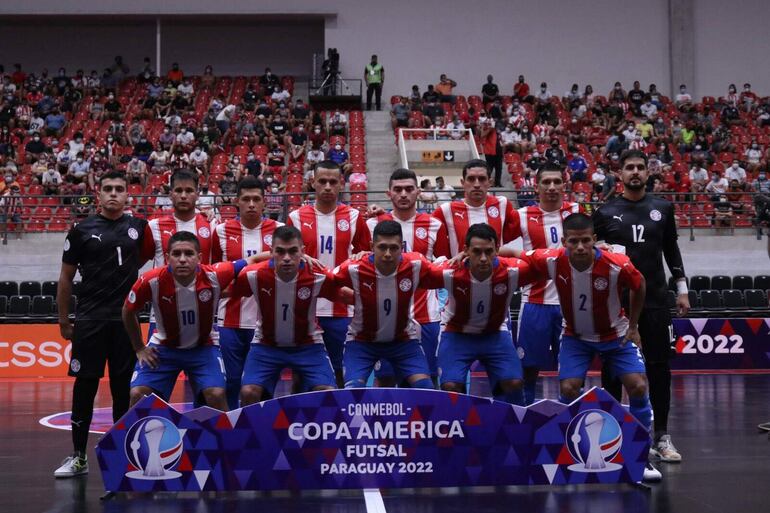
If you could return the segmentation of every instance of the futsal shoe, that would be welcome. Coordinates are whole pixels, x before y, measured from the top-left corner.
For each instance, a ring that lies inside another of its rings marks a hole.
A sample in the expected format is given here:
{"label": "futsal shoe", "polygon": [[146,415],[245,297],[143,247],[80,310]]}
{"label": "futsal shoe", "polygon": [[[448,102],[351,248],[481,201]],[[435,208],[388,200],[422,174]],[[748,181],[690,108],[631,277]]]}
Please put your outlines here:
{"label": "futsal shoe", "polygon": [[64,459],[60,467],[55,470],[54,475],[57,478],[65,478],[74,477],[87,474],[89,472],[87,458],[76,454],[74,454]]}
{"label": "futsal shoe", "polygon": [[660,471],[655,468],[652,464],[648,462],[645,467],[642,480],[644,482],[660,482],[662,479],[662,475]]}
{"label": "futsal shoe", "polygon": [[681,455],[673,444],[670,435],[666,434],[661,436],[653,445],[650,450],[650,454],[661,461],[669,463],[679,463],[683,460]]}

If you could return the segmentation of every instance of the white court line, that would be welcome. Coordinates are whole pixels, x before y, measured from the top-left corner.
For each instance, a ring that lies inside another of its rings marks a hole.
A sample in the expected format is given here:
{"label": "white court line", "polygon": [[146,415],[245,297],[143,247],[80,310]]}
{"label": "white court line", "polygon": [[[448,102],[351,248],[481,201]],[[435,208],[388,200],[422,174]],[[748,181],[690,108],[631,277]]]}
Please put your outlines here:
{"label": "white court line", "polygon": [[386,513],[386,512],[382,496],[379,489],[364,489],[363,492],[365,500],[367,513]]}

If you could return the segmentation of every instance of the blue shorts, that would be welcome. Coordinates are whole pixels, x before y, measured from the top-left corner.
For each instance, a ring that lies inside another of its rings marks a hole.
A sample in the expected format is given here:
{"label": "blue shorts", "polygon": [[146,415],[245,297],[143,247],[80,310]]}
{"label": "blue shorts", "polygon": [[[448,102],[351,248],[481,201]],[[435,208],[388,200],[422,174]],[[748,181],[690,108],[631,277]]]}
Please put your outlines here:
{"label": "blue shorts", "polygon": [[396,375],[405,379],[417,374],[424,374],[429,376],[430,372],[422,345],[416,339],[403,342],[373,343],[354,341],[347,341],[345,345],[344,358],[344,379],[347,387],[349,383],[359,382],[355,386],[363,386],[366,382],[378,360],[387,360],[392,366]]}
{"label": "blue shorts", "polygon": [[478,361],[484,365],[490,382],[491,390],[495,389],[499,381],[515,379],[519,380],[523,378],[521,362],[518,357],[509,331],[500,331],[484,335],[466,334],[447,332],[442,333],[438,349],[438,356],[439,378],[441,384],[449,382],[464,384],[473,362]]}
{"label": "blue shorts", "polygon": [[323,331],[323,340],[330,360],[335,371],[341,371],[343,367],[343,353],[349,325],[351,321],[351,317],[318,317],[318,321]]}
{"label": "blue shorts", "polygon": [[156,330],[156,324],[153,320],[149,322],[149,327],[147,335],[147,340],[144,342],[148,345],[153,334]]}
{"label": "blue shorts", "polygon": [[558,376],[560,380],[572,378],[584,379],[595,354],[599,354],[603,361],[609,365],[615,378],[628,374],[635,373],[645,374],[645,366],[643,357],[638,347],[630,341],[621,346],[624,337],[607,342],[593,342],[581,340],[570,336],[562,336],[559,356],[559,367]]}
{"label": "blue shorts", "polygon": [[518,352],[523,367],[534,367],[540,369],[552,369],[558,355],[563,319],[560,306],[523,303],[520,312],[518,323],[517,344]]}
{"label": "blue shorts", "polygon": [[[430,376],[437,376],[437,365],[436,354],[440,329],[440,322],[432,322],[421,325],[421,338],[420,342],[423,348],[430,371]],[[393,377],[395,374],[392,365],[386,360],[381,360],[375,367],[375,376],[379,378],[384,377]],[[403,380],[403,375],[399,377]]]}
{"label": "blue shorts", "polygon": [[228,381],[235,381],[240,382],[243,371],[245,361],[253,339],[255,330],[253,329],[234,328],[218,327],[220,348],[227,378]]}
{"label": "blue shorts", "polygon": [[333,369],[323,344],[313,344],[297,347],[275,347],[256,343],[252,344],[247,356],[241,381],[242,385],[259,385],[272,396],[281,373],[284,368],[291,368],[293,372],[299,373],[306,391],[319,386],[328,386],[336,388],[336,383]]}
{"label": "blue shorts", "polygon": [[141,368],[137,362],[131,382],[131,387],[145,386],[150,388],[168,402],[180,371],[184,371],[190,381],[195,395],[207,388],[225,388],[225,377],[224,366],[219,347],[211,345],[197,347],[189,349],[180,349],[154,344],[152,346],[158,351],[159,363],[158,368],[152,369],[146,366]]}

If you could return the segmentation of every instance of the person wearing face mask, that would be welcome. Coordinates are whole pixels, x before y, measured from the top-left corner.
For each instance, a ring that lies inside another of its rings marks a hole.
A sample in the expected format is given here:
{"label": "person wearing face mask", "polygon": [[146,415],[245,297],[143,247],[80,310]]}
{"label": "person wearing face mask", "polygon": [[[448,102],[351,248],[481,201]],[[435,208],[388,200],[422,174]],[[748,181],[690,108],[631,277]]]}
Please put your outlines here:
{"label": "person wearing face mask", "polygon": [[685,84],[681,84],[679,89],[679,93],[675,97],[675,103],[677,107],[681,110],[684,108],[688,108],[692,106],[692,96],[687,92],[687,88]]}
{"label": "person wearing face mask", "polygon": [[195,140],[194,134],[189,130],[187,126],[183,125],[179,128],[179,132],[176,136],[176,143],[182,147],[184,151],[188,151]]}
{"label": "person wearing face mask", "polygon": [[27,163],[34,163],[43,155],[46,150],[46,144],[42,141],[39,133],[35,132],[32,138],[25,146],[25,159]]}
{"label": "person wearing face mask", "polygon": [[3,180],[0,184],[0,194],[4,193],[13,187],[20,187],[19,183],[16,180],[14,174],[10,172],[6,172],[4,175]]}
{"label": "person wearing face mask", "polygon": [[519,131],[514,129],[510,124],[507,124],[504,130],[499,134],[500,138],[500,142],[503,148],[504,153],[514,152],[515,153],[520,153],[519,143],[521,139],[520,138]]}
{"label": "person wearing face mask", "polygon": [[747,178],[746,170],[740,166],[740,163],[738,159],[733,159],[731,166],[727,168],[724,179],[728,181],[737,180],[743,187],[746,182],[746,176]]}
{"label": "person wearing face mask", "polygon": [[172,68],[168,72],[166,77],[171,84],[176,87],[181,83],[184,77],[184,73],[180,68],[178,62],[172,63]]}
{"label": "person wearing face mask", "polygon": [[196,145],[188,157],[190,166],[198,173],[198,175],[208,176],[209,160],[209,155],[204,151],[200,145]]}
{"label": "person wearing face mask", "polygon": [[147,180],[147,164],[137,158],[139,157],[133,156],[126,166],[126,175],[129,183],[137,183],[141,184],[143,188],[146,186]]}
{"label": "person wearing face mask", "polygon": [[78,152],[74,161],[70,163],[67,174],[67,177],[70,182],[74,184],[79,184],[83,183],[88,174],[89,170],[90,162],[85,159],[83,152]]}
{"label": "person wearing face mask", "polygon": [[277,84],[273,87],[273,91],[270,96],[272,101],[277,103],[289,101],[291,97],[291,93],[285,89],[279,84]]}
{"label": "person wearing face mask", "polygon": [[759,145],[756,140],[752,142],[750,147],[745,150],[744,154],[746,158],[746,167],[748,171],[753,175],[763,162],[761,162],[762,156],[762,151]]}
{"label": "person wearing face mask", "polygon": [[328,148],[327,145],[327,138],[325,133],[320,125],[314,125],[312,132],[309,136],[310,142],[313,149],[318,149],[322,151],[326,152]]}
{"label": "person wearing face mask", "polygon": [[266,96],[273,92],[275,86],[280,84],[280,79],[277,75],[273,74],[271,68],[267,67],[263,75],[259,78],[260,92],[260,96]]}
{"label": "person wearing face mask", "polygon": [[46,134],[49,136],[60,137],[63,129],[66,124],[66,118],[58,109],[54,108],[45,118],[45,124]]}
{"label": "person wearing face mask", "polygon": [[163,173],[167,170],[171,156],[170,152],[161,145],[152,152],[147,162],[151,169],[152,173],[157,174]]}
{"label": "person wearing face mask", "polygon": [[530,88],[523,75],[519,75],[517,80],[513,88],[513,96],[517,98],[522,102],[532,103],[533,99],[530,95]]}
{"label": "person wearing face mask", "polygon": [[704,189],[707,194],[711,195],[711,199],[715,202],[719,201],[719,196],[720,196],[726,193],[728,186],[728,182],[726,178],[722,177],[719,171],[713,170],[711,176],[711,180],[707,184]]}
{"label": "person wearing face mask", "polygon": [[341,144],[337,143],[328,153],[327,158],[339,166],[342,171],[345,178],[347,178],[352,171],[353,166],[349,161],[349,155],[344,149]]}
{"label": "person wearing face mask", "polygon": [[759,99],[755,93],[751,89],[751,85],[748,83],[743,84],[743,89],[740,95],[739,102],[743,109],[749,112],[751,111],[753,106],[757,103]]}
{"label": "person wearing face mask", "polygon": [[120,120],[120,113],[122,106],[115,96],[114,92],[110,92],[108,95],[107,100],[104,104],[104,115],[106,119],[111,119]]}
{"label": "person wearing face mask", "polygon": [[731,105],[735,107],[739,106],[740,98],[737,93],[737,89],[735,84],[730,84],[728,87],[728,94],[724,98],[724,103],[727,105]]}
{"label": "person wearing face mask", "polygon": [[289,154],[289,163],[304,163],[306,149],[308,145],[308,136],[303,125],[299,125],[291,131],[291,142]]}
{"label": "person wearing face mask", "polygon": [[768,179],[767,172],[765,169],[760,169],[755,180],[751,183],[751,189],[753,192],[768,195],[770,194],[770,179]]}
{"label": "person wearing face mask", "polygon": [[143,136],[138,143],[133,146],[133,155],[135,155],[144,162],[148,159],[154,148],[153,146],[145,136]]}
{"label": "person wearing face mask", "polygon": [[540,88],[536,95],[536,98],[540,104],[545,104],[549,102],[552,94],[548,88],[546,82],[542,82],[540,85]]}

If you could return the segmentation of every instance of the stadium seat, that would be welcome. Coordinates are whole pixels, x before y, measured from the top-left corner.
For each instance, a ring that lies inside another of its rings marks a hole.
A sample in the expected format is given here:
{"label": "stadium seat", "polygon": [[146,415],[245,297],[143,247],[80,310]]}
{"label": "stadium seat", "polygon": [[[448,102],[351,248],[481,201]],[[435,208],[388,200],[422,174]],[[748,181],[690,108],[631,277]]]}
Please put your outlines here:
{"label": "stadium seat", "polygon": [[700,301],[697,292],[693,290],[689,290],[688,293],[688,297],[691,309],[696,309],[700,307]]}
{"label": "stadium seat", "polygon": [[58,283],[57,281],[44,281],[42,285],[41,291],[42,295],[48,295],[56,298],[57,295]]}
{"label": "stadium seat", "polygon": [[698,275],[694,275],[690,280],[690,286],[691,290],[700,291],[712,288],[711,287],[711,280],[708,276]]}
{"label": "stadium seat", "polygon": [[42,294],[42,287],[40,282],[34,281],[24,281],[19,284],[19,295],[24,296],[28,296],[32,297],[37,296]]}
{"label": "stadium seat", "polygon": [[728,289],[722,291],[722,297],[725,308],[730,309],[740,309],[745,308],[745,304],[744,297],[742,291],[735,289]]}
{"label": "stadium seat", "polygon": [[753,285],[753,277],[746,275],[738,275],[733,277],[732,282],[732,288],[743,291],[754,288]]}
{"label": "stadium seat", "polygon": [[30,296],[24,295],[15,295],[10,297],[8,306],[7,315],[13,317],[21,317],[29,315],[30,305],[31,300]]}
{"label": "stadium seat", "polygon": [[701,306],[705,309],[717,309],[722,307],[722,300],[721,296],[720,291],[711,289],[708,289],[700,291],[700,300]]}
{"label": "stadium seat", "polygon": [[53,312],[54,299],[53,296],[47,295],[38,295],[33,298],[32,302],[31,315],[36,316],[50,316]]}
{"label": "stadium seat", "polygon": [[744,291],[745,297],[745,302],[747,307],[751,309],[766,310],[770,308],[768,305],[768,300],[764,290],[756,289],[749,289]]}
{"label": "stadium seat", "polygon": [[19,287],[17,282],[11,281],[4,281],[0,283],[0,296],[10,297],[19,294]]}
{"label": "stadium seat", "polygon": [[770,289],[770,275],[759,275],[754,277],[754,281],[753,288],[755,289],[766,290]]}
{"label": "stadium seat", "polygon": [[710,288],[714,290],[726,290],[732,288],[732,280],[729,276],[723,275],[716,275],[711,278],[711,284]]}
{"label": "stadium seat", "polygon": [[6,296],[1,296],[0,294],[0,316],[4,316],[6,312],[8,299]]}
{"label": "stadium seat", "polygon": [[666,304],[667,308],[672,309],[676,307],[676,293],[672,290],[668,290],[667,293],[666,300]]}

